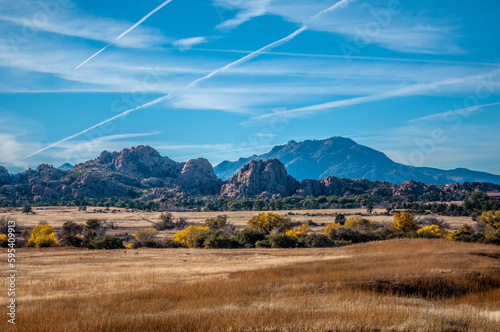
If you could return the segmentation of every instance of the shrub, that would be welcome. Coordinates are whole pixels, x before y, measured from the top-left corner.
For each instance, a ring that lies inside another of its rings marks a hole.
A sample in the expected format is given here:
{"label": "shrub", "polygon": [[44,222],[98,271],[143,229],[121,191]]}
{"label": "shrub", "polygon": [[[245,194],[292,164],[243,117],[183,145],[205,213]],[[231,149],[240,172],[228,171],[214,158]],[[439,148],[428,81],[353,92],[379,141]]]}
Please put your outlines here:
{"label": "shrub", "polygon": [[391,226],[397,230],[399,230],[405,232],[409,232],[416,229],[417,228],[414,221],[413,215],[409,213],[403,212],[396,212],[394,215],[394,220]]}
{"label": "shrub", "polygon": [[189,227],[188,227],[182,231],[175,234],[172,238],[172,240],[180,243],[183,245],[191,248],[196,246],[196,242],[195,240],[197,235],[210,229],[206,226],[191,226]]}
{"label": "shrub", "polygon": [[104,236],[104,235],[106,231],[105,223],[98,219],[94,218],[87,220],[85,226],[85,236],[86,242],[90,242],[91,241],[95,238]]}
{"label": "shrub", "polygon": [[359,243],[371,241],[378,238],[373,234],[366,234],[356,230],[350,228],[344,227],[339,227],[331,230],[331,231],[328,235],[331,240],[337,243],[338,241],[348,243]]}
{"label": "shrub", "polygon": [[346,219],[345,215],[341,214],[337,214],[339,215],[336,215],[335,220],[335,224],[340,224],[338,225],[344,226]]}
{"label": "shrub", "polygon": [[140,230],[136,231],[135,236],[135,237],[138,241],[142,243],[148,241],[153,241],[155,237],[158,233],[158,231],[152,228],[146,228],[148,229]]}
{"label": "shrub", "polygon": [[430,226],[435,225],[442,229],[448,228],[449,224],[447,223],[442,219],[432,216],[426,216],[424,217],[419,219],[414,222],[422,227],[426,226]]}
{"label": "shrub", "polygon": [[325,228],[323,232],[326,236],[327,235],[335,228],[341,227],[341,225],[336,223],[334,224],[328,224]]}
{"label": "shrub", "polygon": [[328,236],[323,234],[309,234],[302,239],[303,246],[310,248],[332,247],[334,244]]}
{"label": "shrub", "polygon": [[488,243],[500,245],[500,228],[496,229],[491,227],[488,227],[484,230],[485,242]]}
{"label": "shrub", "polygon": [[418,237],[431,238],[443,238],[447,237],[448,234],[444,231],[437,225],[430,225],[422,228],[417,231],[417,235]]}
{"label": "shrub", "polygon": [[109,235],[107,236],[97,238],[90,242],[89,247],[91,249],[122,249],[123,247],[123,243],[122,239],[116,236]]}
{"label": "shrub", "polygon": [[175,219],[172,213],[163,213],[159,215],[160,221],[161,222],[154,223],[154,228],[159,231],[173,229],[184,229],[187,225],[187,218],[185,217],[179,217],[177,221],[175,221]]}
{"label": "shrub", "polygon": [[27,243],[26,247],[49,247],[58,246],[58,242],[52,226],[45,224],[43,225],[39,225],[33,228],[30,238]]}
{"label": "shrub", "polygon": [[264,240],[266,236],[266,234],[260,231],[252,229],[245,229],[235,233],[234,240],[242,247],[248,248],[255,247],[256,243],[256,242]]}
{"label": "shrub", "polygon": [[365,219],[360,216],[354,216],[346,220],[344,226],[352,229],[361,230],[365,230],[372,229],[376,228],[376,224],[369,221],[369,220]]}
{"label": "shrub", "polygon": [[486,211],[481,214],[478,219],[485,224],[490,227],[496,230],[496,229],[500,229],[500,211]]}
{"label": "shrub", "polygon": [[213,218],[207,218],[205,221],[205,226],[209,227],[209,229],[213,230],[217,230],[222,228],[228,224],[227,219],[227,215],[218,215],[217,217]]}
{"label": "shrub", "polygon": [[264,240],[257,241],[255,244],[255,247],[258,248],[271,248],[271,245],[269,240],[268,239],[264,239]]}
{"label": "shrub", "polygon": [[454,241],[460,241],[467,242],[471,242],[472,231],[471,233],[471,231],[467,229],[462,228],[453,232],[447,236],[447,239]]}
{"label": "shrub", "polygon": [[296,238],[306,235],[310,232],[311,228],[311,227],[309,224],[305,223],[301,225],[300,225],[298,229],[299,230],[289,229],[291,230],[286,230],[285,235],[292,236]]}
{"label": "shrub", "polygon": [[292,248],[297,246],[297,238],[295,237],[283,234],[276,234],[278,235],[270,236],[269,239],[269,243],[272,248]]}
{"label": "shrub", "polygon": [[61,235],[62,243],[69,246],[80,247],[83,245],[84,237],[83,232],[85,227],[81,224],[78,224],[72,221],[68,221],[63,224],[61,231]]}
{"label": "shrub", "polygon": [[225,233],[220,230],[208,230],[197,235],[195,239],[196,245],[194,246],[201,248],[210,249],[214,249],[231,248],[232,244],[231,240]]}
{"label": "shrub", "polygon": [[0,234],[0,247],[2,247],[7,248],[8,246],[8,236],[5,234]]}
{"label": "shrub", "polygon": [[252,218],[248,221],[248,225],[253,228],[264,232],[268,234],[273,230],[277,230],[278,232],[282,232],[287,230],[291,228],[291,221],[289,217],[270,212],[268,213],[262,212]]}

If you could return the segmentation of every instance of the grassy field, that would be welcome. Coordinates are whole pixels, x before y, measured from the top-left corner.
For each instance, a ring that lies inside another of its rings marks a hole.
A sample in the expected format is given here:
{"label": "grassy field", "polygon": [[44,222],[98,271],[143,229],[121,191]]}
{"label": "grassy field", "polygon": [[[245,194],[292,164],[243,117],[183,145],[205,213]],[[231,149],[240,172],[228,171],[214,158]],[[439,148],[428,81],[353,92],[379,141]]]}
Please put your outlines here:
{"label": "grassy field", "polygon": [[[18,306],[17,331],[394,331],[498,331],[500,323],[500,250],[498,246],[453,242],[442,240],[413,239],[385,241],[337,248],[276,250],[268,249],[221,250],[149,249],[101,251],[61,248],[19,249],[17,253],[18,266],[17,295]],[[3,314],[0,323],[0,331],[14,331]],[[6,278],[1,278],[0,287],[7,290]],[[6,305],[5,297],[0,297],[2,308]],[[2,256],[7,257],[3,248]]]}

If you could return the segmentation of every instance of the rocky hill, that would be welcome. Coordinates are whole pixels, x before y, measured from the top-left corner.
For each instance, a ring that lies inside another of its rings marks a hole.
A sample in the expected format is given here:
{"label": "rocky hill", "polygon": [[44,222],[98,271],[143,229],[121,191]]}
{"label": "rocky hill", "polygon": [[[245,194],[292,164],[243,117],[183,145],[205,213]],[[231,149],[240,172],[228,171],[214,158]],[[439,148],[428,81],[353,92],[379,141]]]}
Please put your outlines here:
{"label": "rocky hill", "polygon": [[270,152],[260,155],[254,155],[247,158],[241,158],[236,162],[224,161],[215,167],[215,172],[222,180],[228,180],[244,165],[253,160],[277,159],[281,161],[290,175],[299,180],[310,179],[320,180],[330,176],[353,179],[366,179],[372,181],[385,181],[395,184],[399,184],[408,180],[419,181],[428,184],[444,184],[470,182],[483,182],[500,183],[500,176],[461,168],[450,170],[443,170],[435,168],[408,166],[394,162],[383,153],[368,147],[358,144],[351,139],[339,137],[333,137],[322,140],[308,140],[301,142],[290,141],[285,145],[275,146]]}
{"label": "rocky hill", "polygon": [[29,170],[11,177],[5,168],[0,167],[0,200],[15,201],[26,199],[37,201],[57,200],[62,197],[69,198],[102,198],[117,197],[158,199],[168,195],[218,195],[223,182],[217,178],[210,163],[205,159],[192,160],[186,163],[178,163],[166,157],[162,157],[156,150],[147,146],[139,146],[131,149],[125,149],[120,152],[109,152],[105,151],[97,158],[75,166],[68,170],[61,170],[45,164],[41,165],[35,170]]}

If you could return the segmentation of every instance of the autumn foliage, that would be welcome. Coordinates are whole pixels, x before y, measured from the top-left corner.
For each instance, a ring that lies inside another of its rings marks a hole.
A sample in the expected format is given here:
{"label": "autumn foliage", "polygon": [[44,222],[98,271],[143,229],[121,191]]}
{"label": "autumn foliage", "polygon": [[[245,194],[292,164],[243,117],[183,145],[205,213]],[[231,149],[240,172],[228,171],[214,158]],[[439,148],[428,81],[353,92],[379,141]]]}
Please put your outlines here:
{"label": "autumn foliage", "polygon": [[285,231],[291,229],[291,221],[289,217],[270,212],[266,213],[267,212],[262,212],[252,218],[248,221],[248,225],[253,228],[266,233],[270,233],[273,230],[277,229]]}
{"label": "autumn foliage", "polygon": [[182,231],[175,234],[172,238],[173,241],[181,243],[181,244],[191,248],[196,246],[196,239],[197,235],[209,230],[209,227],[205,226],[191,226],[189,227],[188,227]]}
{"label": "autumn foliage", "polygon": [[49,247],[58,246],[58,242],[53,227],[49,225],[45,224],[46,225],[41,225],[34,227],[31,233],[30,238],[26,246],[29,247]]}
{"label": "autumn foliage", "polygon": [[416,229],[417,228],[412,214],[404,212],[398,212],[394,214],[394,220],[392,224],[391,225],[394,229],[402,231],[406,233]]}

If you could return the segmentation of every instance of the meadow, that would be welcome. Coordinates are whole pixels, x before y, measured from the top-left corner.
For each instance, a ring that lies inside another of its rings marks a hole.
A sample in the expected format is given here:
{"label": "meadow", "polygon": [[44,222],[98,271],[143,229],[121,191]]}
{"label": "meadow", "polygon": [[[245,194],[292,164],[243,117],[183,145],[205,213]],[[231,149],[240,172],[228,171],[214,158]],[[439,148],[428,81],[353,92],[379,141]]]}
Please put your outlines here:
{"label": "meadow", "polygon": [[[499,246],[424,239],[405,239],[360,244],[337,248],[311,249],[232,249],[228,250],[172,249],[95,250],[60,248],[18,249],[18,308],[17,331],[395,331],[497,331],[500,321],[500,251]],[[0,322],[0,331],[15,331],[5,317]],[[0,287],[7,289],[6,278],[1,278]],[[2,297],[1,306],[5,307],[7,301]]]}

